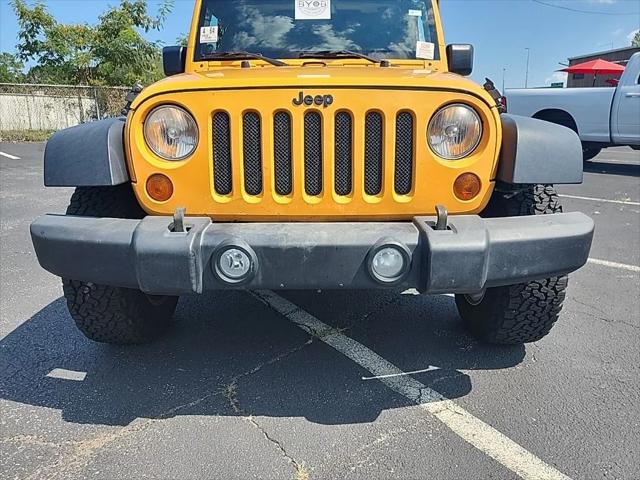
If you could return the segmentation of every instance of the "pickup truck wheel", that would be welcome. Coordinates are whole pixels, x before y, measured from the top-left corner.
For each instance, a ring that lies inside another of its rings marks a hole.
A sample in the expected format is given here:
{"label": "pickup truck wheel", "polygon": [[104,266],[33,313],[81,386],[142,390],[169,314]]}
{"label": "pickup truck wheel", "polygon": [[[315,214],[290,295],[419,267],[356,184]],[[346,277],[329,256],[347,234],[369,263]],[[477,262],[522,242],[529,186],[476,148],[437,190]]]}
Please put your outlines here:
{"label": "pickup truck wheel", "polygon": [[[97,342],[112,344],[138,344],[147,343],[165,331],[169,326],[178,301],[178,297],[168,296],[150,296],[139,290],[94,284],[70,279],[63,279],[63,289],[69,311],[79,330],[88,338]],[[113,187],[83,187],[75,190],[67,210],[67,215],[137,219],[143,218],[145,214],[139,205],[129,184]]]}
{"label": "pickup truck wheel", "polygon": [[[463,320],[473,335],[486,342],[497,344],[516,345],[538,341],[548,334],[557,320],[563,304],[569,279],[565,276],[506,286],[487,289],[484,295],[471,296],[463,295],[456,295],[456,305]],[[483,216],[490,217],[519,216],[561,213],[562,209],[557,194],[552,186],[537,185],[518,192],[495,192]]]}

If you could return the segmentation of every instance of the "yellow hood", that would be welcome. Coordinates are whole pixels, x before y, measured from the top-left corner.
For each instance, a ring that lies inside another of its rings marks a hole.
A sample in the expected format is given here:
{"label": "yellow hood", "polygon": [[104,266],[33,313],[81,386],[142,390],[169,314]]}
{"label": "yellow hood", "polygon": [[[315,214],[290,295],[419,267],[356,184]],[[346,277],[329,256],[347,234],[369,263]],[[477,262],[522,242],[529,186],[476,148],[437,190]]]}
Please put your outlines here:
{"label": "yellow hood", "polygon": [[409,66],[384,68],[373,66],[305,67],[288,67],[254,66],[249,69],[234,67],[220,68],[206,72],[183,74],[166,78],[146,88],[138,97],[132,106],[133,110],[146,99],[161,94],[202,90],[260,88],[329,88],[333,87],[368,88],[422,89],[429,90],[456,91],[473,95],[480,98],[491,107],[495,107],[495,103],[489,94],[477,84],[469,79],[452,73],[440,73],[415,66]]}

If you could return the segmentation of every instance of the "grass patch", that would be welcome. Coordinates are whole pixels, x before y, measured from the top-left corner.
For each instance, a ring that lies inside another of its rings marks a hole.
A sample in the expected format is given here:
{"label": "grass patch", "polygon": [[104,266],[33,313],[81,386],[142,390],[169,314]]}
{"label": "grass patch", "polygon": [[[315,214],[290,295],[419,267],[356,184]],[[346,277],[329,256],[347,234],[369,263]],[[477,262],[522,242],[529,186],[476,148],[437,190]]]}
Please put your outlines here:
{"label": "grass patch", "polygon": [[43,142],[48,140],[54,132],[53,130],[4,130],[0,132],[0,141],[12,143],[21,142]]}
{"label": "grass patch", "polygon": [[310,473],[304,463],[299,465],[295,464],[296,471],[295,480],[309,480],[310,478]]}

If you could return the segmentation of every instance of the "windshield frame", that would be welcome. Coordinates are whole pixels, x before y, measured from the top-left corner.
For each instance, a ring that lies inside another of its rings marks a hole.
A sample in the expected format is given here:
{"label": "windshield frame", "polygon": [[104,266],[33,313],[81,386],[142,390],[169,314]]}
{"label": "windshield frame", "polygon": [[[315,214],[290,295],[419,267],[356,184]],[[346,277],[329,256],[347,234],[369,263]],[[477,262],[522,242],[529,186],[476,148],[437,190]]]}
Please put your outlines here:
{"label": "windshield frame", "polygon": [[[444,37],[441,24],[438,0],[424,0],[427,8],[431,8],[433,14],[431,22],[425,22],[425,26],[429,31],[430,40],[434,40],[434,58],[430,59],[396,56],[390,51],[386,53],[390,55],[377,56],[382,60],[391,60],[396,64],[408,64],[425,63],[438,70],[442,67],[446,68],[446,55],[444,55]],[[200,53],[200,37],[201,27],[205,22],[207,0],[196,0],[189,42],[188,62],[187,69],[197,71],[205,68],[205,64],[212,62],[223,63],[225,59],[207,59],[206,54]],[[289,64],[303,63],[314,57],[306,56],[303,60],[299,56],[299,51],[291,50],[288,55],[269,55],[270,51],[265,53],[257,45],[256,48],[245,48],[250,53],[262,54],[285,61]],[[328,58],[324,56],[318,56],[322,61],[344,63],[345,57]],[[361,60],[349,58],[350,63],[355,62],[370,63],[365,60]],[[366,51],[359,51],[357,53],[370,54]],[[232,49],[222,49],[218,52],[223,52]]]}

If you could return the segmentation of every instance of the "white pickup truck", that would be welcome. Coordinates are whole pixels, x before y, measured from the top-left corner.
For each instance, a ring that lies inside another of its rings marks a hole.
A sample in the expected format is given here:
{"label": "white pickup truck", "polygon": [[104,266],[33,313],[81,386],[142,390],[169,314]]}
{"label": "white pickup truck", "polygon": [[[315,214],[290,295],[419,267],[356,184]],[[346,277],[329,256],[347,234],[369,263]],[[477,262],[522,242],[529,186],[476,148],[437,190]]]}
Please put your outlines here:
{"label": "white pickup truck", "polygon": [[577,133],[582,141],[584,160],[589,160],[598,155],[603,148],[615,146],[630,146],[636,150],[640,150],[640,53],[635,53],[630,60],[617,87],[605,88],[524,89],[509,89],[506,93],[506,102],[509,113],[544,120],[571,128]]}

